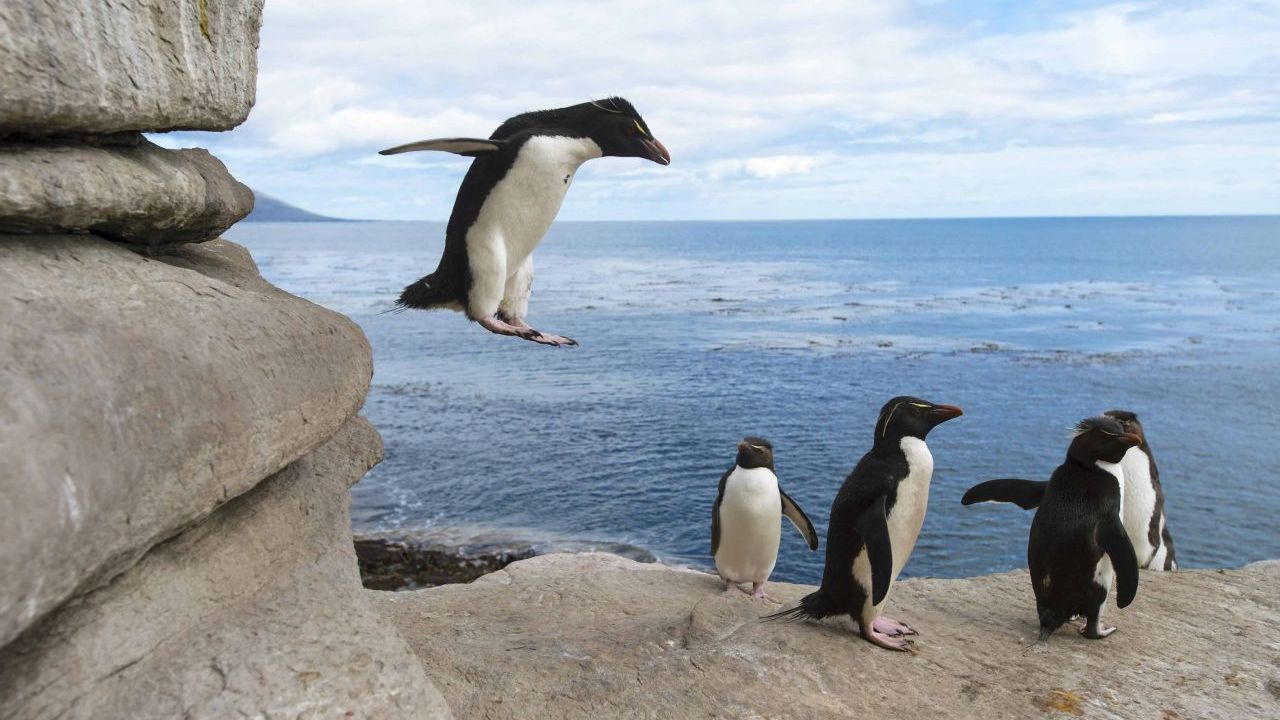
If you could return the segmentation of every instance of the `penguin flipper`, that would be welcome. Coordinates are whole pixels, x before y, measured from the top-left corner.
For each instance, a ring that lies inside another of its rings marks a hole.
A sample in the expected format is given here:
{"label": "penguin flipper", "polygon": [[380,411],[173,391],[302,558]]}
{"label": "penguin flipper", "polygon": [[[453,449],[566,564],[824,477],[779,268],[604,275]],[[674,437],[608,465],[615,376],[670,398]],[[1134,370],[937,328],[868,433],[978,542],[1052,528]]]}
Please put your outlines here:
{"label": "penguin flipper", "polygon": [[1023,509],[1035,509],[1040,505],[1048,485],[1048,481],[1035,481],[1019,479],[997,479],[981,483],[970,488],[964,495],[961,502],[966,506],[982,502],[1006,502],[1016,504]]}
{"label": "penguin flipper", "polygon": [[819,542],[816,532],[810,520],[800,507],[779,486],[779,492],[781,499],[781,511],[795,526],[805,539],[811,551],[817,549]]}
{"label": "penguin flipper", "polygon": [[711,544],[711,556],[714,558],[718,550],[721,530],[720,510],[724,495],[728,477],[732,474],[734,468],[731,467],[720,479],[718,489],[718,494],[712,509]]}
{"label": "penguin flipper", "polygon": [[506,143],[501,140],[466,138],[445,138],[441,139],[424,140],[401,145],[379,151],[379,155],[390,155],[416,151],[443,151],[471,157],[475,157],[483,153],[496,151],[502,148]]}
{"label": "penguin flipper", "polygon": [[856,518],[855,527],[865,546],[872,576],[872,605],[879,605],[887,594],[892,578],[893,562],[892,549],[885,508],[887,496],[882,493]]}
{"label": "penguin flipper", "polygon": [[1122,524],[1118,515],[1113,515],[1101,522],[1096,533],[1099,547],[1110,557],[1115,573],[1117,585],[1117,607],[1123,608],[1129,605],[1136,596],[1139,574],[1137,558],[1131,542]]}

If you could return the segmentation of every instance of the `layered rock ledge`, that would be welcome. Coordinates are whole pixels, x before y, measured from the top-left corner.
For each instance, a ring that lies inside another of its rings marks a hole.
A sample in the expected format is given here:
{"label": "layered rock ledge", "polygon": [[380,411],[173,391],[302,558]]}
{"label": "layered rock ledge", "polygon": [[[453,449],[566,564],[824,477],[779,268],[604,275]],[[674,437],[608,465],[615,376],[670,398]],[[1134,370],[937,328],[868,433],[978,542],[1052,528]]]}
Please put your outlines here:
{"label": "layered rock ledge", "polygon": [[[894,585],[890,614],[920,630],[916,654],[889,653],[860,640],[848,620],[793,624],[760,622],[758,617],[777,608],[728,591],[715,576],[596,554],[542,556],[512,564],[473,583],[398,593],[367,591],[377,609],[400,629],[457,716],[481,718],[776,718],[981,718],[1088,717],[1166,720],[1198,718],[1274,718],[1280,715],[1280,562],[1260,563],[1240,570],[1143,573],[1137,601],[1123,612],[1110,607],[1106,616],[1121,629],[1109,639],[1089,642],[1067,627],[1028,652],[1037,632],[1029,581],[1024,571],[962,580],[912,579]],[[769,592],[789,606],[813,588],[772,582]]]}

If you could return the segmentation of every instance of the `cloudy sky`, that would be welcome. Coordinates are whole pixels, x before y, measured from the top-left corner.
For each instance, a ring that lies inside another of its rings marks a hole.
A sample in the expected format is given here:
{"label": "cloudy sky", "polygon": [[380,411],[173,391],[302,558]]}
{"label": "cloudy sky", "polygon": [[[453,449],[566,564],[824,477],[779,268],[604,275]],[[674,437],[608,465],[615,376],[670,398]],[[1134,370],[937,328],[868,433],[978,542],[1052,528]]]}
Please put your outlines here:
{"label": "cloudy sky", "polygon": [[245,125],[229,133],[177,133],[155,138],[164,145],[209,147],[248,185],[317,212],[355,218],[446,220],[468,159],[437,152],[382,158],[377,149],[438,136],[487,135],[508,115],[616,94],[629,98],[674,156],[670,168],[623,157],[591,161],[579,173],[560,218],[589,220],[919,217],[1280,212],[1280,0],[1234,2],[869,1],[780,6],[774,2],[424,2],[420,0],[268,0],[262,29],[257,104]]}

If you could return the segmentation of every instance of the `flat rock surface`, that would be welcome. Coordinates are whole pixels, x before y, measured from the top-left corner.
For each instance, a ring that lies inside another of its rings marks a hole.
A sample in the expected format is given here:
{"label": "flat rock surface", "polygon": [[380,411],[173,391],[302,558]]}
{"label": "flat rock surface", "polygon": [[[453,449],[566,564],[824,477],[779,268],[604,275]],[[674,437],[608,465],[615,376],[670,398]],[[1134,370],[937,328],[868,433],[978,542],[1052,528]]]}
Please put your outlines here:
{"label": "flat rock surface", "polygon": [[449,711],[405,643],[370,606],[360,585],[350,535],[348,487],[381,457],[381,439],[362,417],[348,422],[333,439],[167,543],[158,546],[110,584],[59,609],[0,652],[0,719],[155,718],[449,718]]}
{"label": "flat rock surface", "polygon": [[28,0],[0,2],[0,138],[10,134],[112,133],[127,130],[153,131],[179,129],[228,130],[244,121],[255,99],[256,59],[263,0],[176,1],[168,0]]}
{"label": "flat rock surface", "polygon": [[17,233],[89,232],[109,239],[137,245],[154,246],[212,240],[252,210],[254,197],[250,189],[234,179],[219,160],[203,149],[167,150],[134,135],[127,135],[109,143],[93,144],[62,142],[0,144],[0,232]]}
{"label": "flat rock surface", "polygon": [[1037,632],[1031,587],[1025,571],[961,580],[911,579],[894,585],[886,613],[920,630],[914,655],[881,650],[860,639],[846,618],[818,623],[765,623],[758,617],[794,603],[813,588],[772,582],[767,589],[783,606],[756,602],[737,592],[725,592],[718,577],[597,554],[543,556],[519,562],[470,584],[396,593],[368,591],[380,611],[398,626],[457,716],[471,718],[1061,718],[1082,717],[1168,720],[1198,718],[1276,718],[1280,709],[1280,563],[1259,564],[1240,570],[1143,573],[1136,602],[1122,611],[1111,607],[1104,616],[1121,629],[1108,639],[1090,642],[1065,626],[1046,643],[1027,651]]}
{"label": "flat rock surface", "polygon": [[247,250],[221,240],[188,247],[149,259],[112,242],[88,236],[0,236],[0,528],[5,530],[0,556],[0,647],[67,598],[109,581],[150,549],[332,437],[362,406],[372,372],[371,350],[360,328],[346,318],[275,288],[261,279]]}

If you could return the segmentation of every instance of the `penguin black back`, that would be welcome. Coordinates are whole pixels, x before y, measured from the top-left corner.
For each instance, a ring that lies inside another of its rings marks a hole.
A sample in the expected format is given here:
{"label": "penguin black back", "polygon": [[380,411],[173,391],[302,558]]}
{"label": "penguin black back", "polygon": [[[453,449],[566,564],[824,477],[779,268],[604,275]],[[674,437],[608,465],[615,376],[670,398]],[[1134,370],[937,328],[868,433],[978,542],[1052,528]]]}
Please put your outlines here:
{"label": "penguin black back", "polygon": [[1099,616],[1110,587],[1112,570],[1118,579],[1117,605],[1122,608],[1132,602],[1137,589],[1138,576],[1137,559],[1120,519],[1121,485],[1118,464],[1126,452],[1140,441],[1137,436],[1125,433],[1121,424],[1113,418],[1100,417],[1083,420],[1077,426],[1065,460],[1052,474],[1033,520],[1028,545],[1028,561],[1043,640],[1075,614],[1086,617],[1085,635],[1092,638],[1103,637],[1111,631],[1099,629]]}

